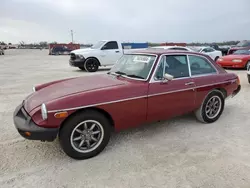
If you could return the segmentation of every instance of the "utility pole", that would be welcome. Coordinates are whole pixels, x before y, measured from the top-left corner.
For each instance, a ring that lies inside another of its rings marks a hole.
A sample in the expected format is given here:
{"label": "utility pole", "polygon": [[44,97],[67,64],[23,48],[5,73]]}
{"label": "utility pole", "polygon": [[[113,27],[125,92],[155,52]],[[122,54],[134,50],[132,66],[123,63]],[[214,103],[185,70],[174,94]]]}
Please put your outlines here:
{"label": "utility pole", "polygon": [[73,36],[74,34],[72,29],[71,32],[72,43],[74,43],[73,38]]}

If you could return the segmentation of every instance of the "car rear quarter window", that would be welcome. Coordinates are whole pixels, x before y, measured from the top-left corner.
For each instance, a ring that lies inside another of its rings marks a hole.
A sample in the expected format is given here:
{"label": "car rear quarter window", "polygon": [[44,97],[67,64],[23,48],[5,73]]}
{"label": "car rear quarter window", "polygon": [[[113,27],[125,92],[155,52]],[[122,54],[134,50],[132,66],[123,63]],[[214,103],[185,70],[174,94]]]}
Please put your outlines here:
{"label": "car rear quarter window", "polygon": [[209,74],[216,73],[216,70],[208,60],[202,57],[198,56],[189,55],[189,60],[191,72],[191,75],[194,76],[198,75]]}

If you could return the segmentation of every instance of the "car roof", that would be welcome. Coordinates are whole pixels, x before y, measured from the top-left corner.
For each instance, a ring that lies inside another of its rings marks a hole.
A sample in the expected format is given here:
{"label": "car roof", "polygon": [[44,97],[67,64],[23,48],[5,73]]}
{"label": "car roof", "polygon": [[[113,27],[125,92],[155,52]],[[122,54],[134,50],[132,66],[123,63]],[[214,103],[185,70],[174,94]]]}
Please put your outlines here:
{"label": "car roof", "polygon": [[131,54],[150,54],[155,55],[170,54],[177,53],[184,54],[182,53],[186,54],[201,55],[206,56],[200,53],[187,51],[179,50],[173,50],[153,48],[149,48],[147,49],[141,50],[137,50],[130,53]]}

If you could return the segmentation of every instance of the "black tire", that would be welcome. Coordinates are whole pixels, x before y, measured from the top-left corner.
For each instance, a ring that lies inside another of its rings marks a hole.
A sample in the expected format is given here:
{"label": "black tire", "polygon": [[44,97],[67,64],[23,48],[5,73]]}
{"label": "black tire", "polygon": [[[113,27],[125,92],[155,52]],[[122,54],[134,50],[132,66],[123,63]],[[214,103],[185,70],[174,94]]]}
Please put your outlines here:
{"label": "black tire", "polygon": [[[81,113],[78,113],[68,119],[63,126],[59,134],[59,138],[60,144],[63,150],[69,157],[80,160],[91,158],[99,154],[105,148],[109,141],[110,137],[111,129],[111,125],[108,119],[102,114],[93,110],[89,110]],[[87,141],[90,146],[93,145],[93,147],[89,149],[81,149],[83,143],[87,146]],[[82,133],[86,130],[90,130],[93,124],[97,124],[95,128],[91,130],[93,133]],[[92,138],[95,131],[95,135],[98,134],[96,138],[97,142],[94,146],[90,141],[95,142]],[[80,125],[86,121],[89,129],[85,129],[85,124]],[[96,130],[99,130],[100,133],[96,133]],[[92,121],[92,125],[87,121]],[[81,133],[77,132],[81,129]],[[90,134],[90,136],[84,134]],[[79,139],[75,141],[74,139]],[[81,146],[79,145],[83,142]],[[98,128],[99,126],[99,129],[95,129]]]}
{"label": "black tire", "polygon": [[85,71],[86,71],[84,67],[78,67],[80,70]]}
{"label": "black tire", "polygon": [[218,55],[215,59],[215,62],[219,59]]}
{"label": "black tire", "polygon": [[249,65],[250,67],[250,61],[248,61],[245,66],[246,71]]}
{"label": "black tire", "polygon": [[249,85],[250,83],[250,75],[247,75],[248,81]]}
{"label": "black tire", "polygon": [[[195,115],[198,120],[204,123],[212,123],[218,120],[222,113],[224,109],[225,100],[224,97],[223,93],[217,90],[213,90],[207,95],[199,109],[195,111]],[[217,111],[215,110],[216,106],[210,106],[211,103],[209,102],[214,99],[218,102],[220,106]],[[208,110],[212,108],[214,109],[211,111],[215,111],[214,117],[212,113],[210,117],[209,116],[208,114],[210,111],[206,113],[206,110]]]}
{"label": "black tire", "polygon": [[86,60],[84,64],[84,67],[87,72],[96,72],[97,71],[99,67],[99,63],[98,60],[97,60],[94,58],[90,58]]}

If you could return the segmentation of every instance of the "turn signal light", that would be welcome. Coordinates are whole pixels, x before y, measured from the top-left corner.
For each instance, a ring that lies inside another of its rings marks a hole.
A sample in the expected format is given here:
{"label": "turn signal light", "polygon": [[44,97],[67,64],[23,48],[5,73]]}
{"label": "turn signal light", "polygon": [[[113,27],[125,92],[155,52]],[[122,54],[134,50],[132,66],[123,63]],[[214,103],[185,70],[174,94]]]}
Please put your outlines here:
{"label": "turn signal light", "polygon": [[31,133],[29,132],[24,132],[25,135],[29,137],[30,135],[31,137]]}
{"label": "turn signal light", "polygon": [[54,116],[56,118],[64,118],[68,116],[68,112],[57,112],[59,113],[55,113]]}

